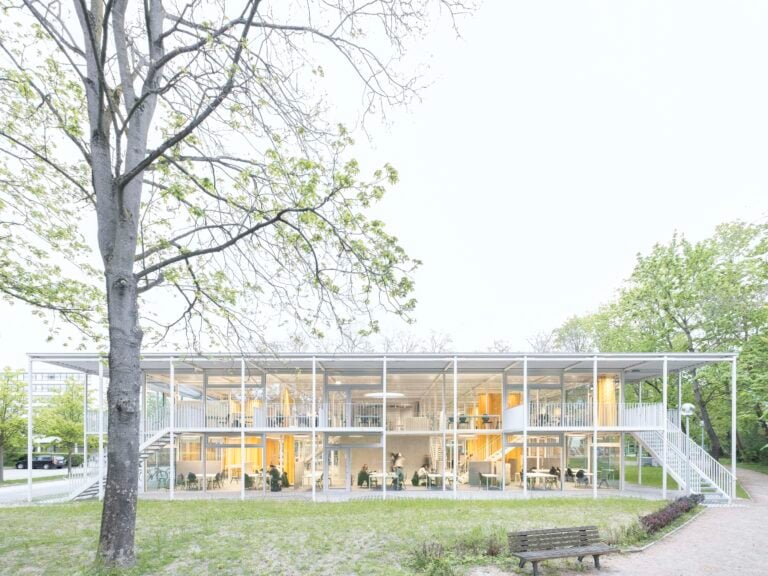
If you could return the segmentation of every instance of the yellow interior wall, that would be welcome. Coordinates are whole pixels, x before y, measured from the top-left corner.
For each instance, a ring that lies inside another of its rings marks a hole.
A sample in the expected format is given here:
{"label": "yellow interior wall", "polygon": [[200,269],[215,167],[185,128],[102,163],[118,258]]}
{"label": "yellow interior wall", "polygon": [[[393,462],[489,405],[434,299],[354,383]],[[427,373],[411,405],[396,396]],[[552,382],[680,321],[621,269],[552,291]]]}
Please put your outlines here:
{"label": "yellow interior wall", "polygon": [[507,408],[512,408],[521,404],[522,404],[522,392],[512,392],[507,394]]}
{"label": "yellow interior wall", "polygon": [[617,386],[613,376],[605,375],[598,376],[598,424],[602,426],[615,426],[617,422],[616,390]]}
{"label": "yellow interior wall", "polygon": [[478,415],[489,414],[501,414],[501,393],[482,393],[477,396],[477,411]]}

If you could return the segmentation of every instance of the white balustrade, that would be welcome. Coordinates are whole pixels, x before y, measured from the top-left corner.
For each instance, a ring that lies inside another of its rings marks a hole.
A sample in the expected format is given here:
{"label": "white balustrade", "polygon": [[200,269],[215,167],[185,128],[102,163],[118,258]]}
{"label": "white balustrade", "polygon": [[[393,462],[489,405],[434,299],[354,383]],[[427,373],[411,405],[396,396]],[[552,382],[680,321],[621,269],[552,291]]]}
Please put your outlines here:
{"label": "white balustrade", "polygon": [[382,426],[383,418],[383,406],[379,403],[368,402],[362,403],[333,402],[325,404],[323,408],[325,422],[321,422],[321,426],[324,424],[332,428],[378,428]]}
{"label": "white balustrade", "polygon": [[660,403],[625,403],[621,405],[621,416],[619,424],[626,427],[648,428],[655,427],[663,427],[663,405]]}

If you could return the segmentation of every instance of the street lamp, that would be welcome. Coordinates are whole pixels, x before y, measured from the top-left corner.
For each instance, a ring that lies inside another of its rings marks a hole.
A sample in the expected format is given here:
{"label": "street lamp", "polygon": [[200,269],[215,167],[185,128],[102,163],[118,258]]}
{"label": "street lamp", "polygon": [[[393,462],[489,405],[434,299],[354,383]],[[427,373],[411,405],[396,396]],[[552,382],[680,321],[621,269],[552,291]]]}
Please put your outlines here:
{"label": "street lamp", "polygon": [[695,406],[690,403],[684,403],[681,407],[681,415],[686,417],[686,435],[690,438],[690,416],[694,415],[695,411]]}
{"label": "street lamp", "polygon": [[686,451],[686,485],[689,495],[691,491],[690,484],[690,466],[689,443],[691,442],[690,437],[690,416],[694,415],[695,411],[695,406],[690,403],[684,403],[680,408],[680,414],[686,418],[686,433],[687,441],[685,445]]}

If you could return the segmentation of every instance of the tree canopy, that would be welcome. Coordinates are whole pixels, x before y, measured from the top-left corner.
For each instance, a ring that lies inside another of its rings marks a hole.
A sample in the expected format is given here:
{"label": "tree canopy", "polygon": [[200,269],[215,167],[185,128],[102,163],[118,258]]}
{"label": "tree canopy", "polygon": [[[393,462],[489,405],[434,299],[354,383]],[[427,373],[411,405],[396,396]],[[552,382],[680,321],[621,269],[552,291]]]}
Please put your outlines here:
{"label": "tree canopy", "polygon": [[[352,339],[378,330],[378,314],[387,311],[407,318],[415,306],[412,274],[418,263],[368,210],[399,177],[388,163],[365,171],[350,153],[353,141],[343,121],[352,88],[359,95],[354,106],[362,117],[413,99],[421,83],[404,61],[410,38],[424,34],[437,17],[453,20],[468,7],[462,0],[283,2],[248,0],[227,3],[111,0],[77,1],[70,5],[39,0],[0,1],[0,147],[0,222],[0,271],[0,289],[6,295],[59,314],[82,329],[109,337],[109,452],[100,544],[100,560],[111,566],[133,565],[138,469],[140,362],[141,347],[167,340],[198,351],[225,342],[252,349],[268,345],[270,328],[318,337],[330,330]],[[93,259],[85,247],[97,246],[100,262]],[[77,226],[91,222],[95,235]]]}
{"label": "tree canopy", "polygon": [[[636,266],[614,301],[606,304],[595,313],[569,319],[556,332],[556,343],[565,350],[586,352],[593,351],[675,352],[741,351],[743,356],[740,365],[740,422],[747,425],[745,408],[753,424],[765,421],[766,397],[763,393],[765,367],[761,354],[768,325],[768,223],[733,222],[720,225],[712,236],[694,243],[677,234],[666,244],[656,244],[648,255],[638,255]],[[709,437],[712,453],[718,456],[722,453],[720,438],[729,427],[729,372],[719,367],[692,373],[690,380],[692,394]]]}
{"label": "tree canopy", "polygon": [[18,447],[22,444],[25,437],[26,423],[26,403],[24,382],[21,377],[21,372],[5,368],[0,376],[0,482],[3,482],[3,473],[5,454],[9,449]]}

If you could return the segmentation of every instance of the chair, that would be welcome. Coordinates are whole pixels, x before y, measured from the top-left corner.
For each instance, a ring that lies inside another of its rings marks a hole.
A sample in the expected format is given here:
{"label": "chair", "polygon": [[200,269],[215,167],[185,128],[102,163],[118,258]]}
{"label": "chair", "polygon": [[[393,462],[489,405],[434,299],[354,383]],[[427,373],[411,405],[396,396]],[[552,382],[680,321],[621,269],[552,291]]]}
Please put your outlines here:
{"label": "chair", "polygon": [[179,473],[176,478],[175,482],[175,486],[177,487],[186,488],[186,485],[184,475],[181,473]]}
{"label": "chair", "polygon": [[214,477],[214,478],[208,480],[207,485],[208,488],[221,488],[221,473],[216,473]]}
{"label": "chair", "polygon": [[187,489],[193,489],[198,490],[200,487],[197,477],[193,472],[189,472],[187,476]]}

